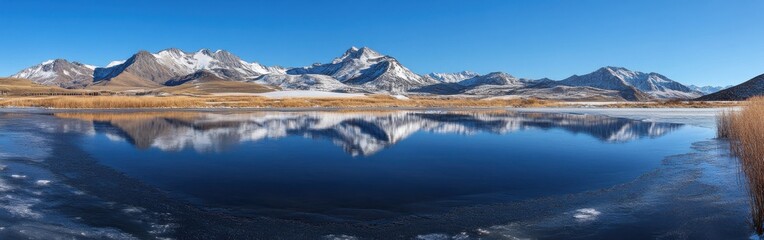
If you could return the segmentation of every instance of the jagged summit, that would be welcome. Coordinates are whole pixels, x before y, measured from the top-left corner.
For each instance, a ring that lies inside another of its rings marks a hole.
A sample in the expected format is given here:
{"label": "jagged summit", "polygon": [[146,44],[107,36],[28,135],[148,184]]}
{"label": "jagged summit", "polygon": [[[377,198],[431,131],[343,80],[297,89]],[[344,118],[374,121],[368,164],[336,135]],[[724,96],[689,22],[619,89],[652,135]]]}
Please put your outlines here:
{"label": "jagged summit", "polygon": [[398,93],[404,92],[409,89],[436,83],[436,81],[424,78],[414,73],[399,63],[395,58],[381,54],[369,48],[365,47],[360,48],[352,47],[341,56],[334,59],[331,63],[325,64],[314,64],[308,67],[294,68],[287,71],[288,74],[298,75],[305,74],[315,74],[331,76],[343,83],[353,86],[357,86],[372,91],[382,91]]}
{"label": "jagged summit", "polygon": [[385,56],[367,47],[358,48],[354,46],[349,49],[340,57],[333,60],[332,63],[336,64],[345,61],[354,60],[352,59],[363,61],[367,61],[385,57]]}

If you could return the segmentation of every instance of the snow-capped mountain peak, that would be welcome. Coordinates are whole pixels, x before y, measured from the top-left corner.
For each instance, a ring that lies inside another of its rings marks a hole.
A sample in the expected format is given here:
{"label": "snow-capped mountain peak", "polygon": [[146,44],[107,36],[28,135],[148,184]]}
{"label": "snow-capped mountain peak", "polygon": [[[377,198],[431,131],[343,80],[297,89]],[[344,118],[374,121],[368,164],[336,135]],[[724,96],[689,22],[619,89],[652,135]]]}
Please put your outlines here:
{"label": "snow-capped mountain peak", "polygon": [[331,76],[343,83],[351,85],[359,86],[370,91],[403,92],[414,87],[422,86],[437,83],[437,81],[428,78],[424,78],[414,73],[399,63],[395,58],[381,54],[369,48],[365,47],[360,48],[352,47],[341,56],[326,64],[314,64],[308,67],[294,68],[287,71],[288,74],[296,75],[309,74],[317,74]]}
{"label": "snow-capped mountain peak", "polygon": [[136,70],[140,76],[142,72],[154,72],[157,74],[142,75],[149,77],[150,80],[161,84],[169,79],[188,75],[203,70],[208,71],[224,79],[237,80],[249,80],[265,74],[274,73],[283,73],[286,71],[280,67],[269,68],[254,62],[252,63],[244,61],[237,56],[223,50],[212,51],[208,49],[203,49],[193,52],[188,52],[175,48],[170,48],[152,54],[145,51],[141,51],[136,54],[129,60],[113,62],[104,69],[99,69],[96,74],[97,79],[105,79],[114,77],[118,75],[129,66],[137,62],[144,63],[142,67]]}
{"label": "snow-capped mountain peak", "polygon": [[702,94],[689,88],[662,75],[654,72],[648,73],[634,71],[621,67],[607,66],[585,75],[574,75],[566,79],[558,82],[563,85],[574,86],[582,86],[593,87],[603,89],[623,91],[625,90],[629,91],[632,87],[649,95],[655,98],[663,99],[670,98],[682,98],[686,99],[698,97]]}
{"label": "snow-capped mountain peak", "polygon": [[454,83],[479,76],[481,75],[477,73],[470,71],[460,71],[462,72],[450,73],[432,73],[425,75],[428,77],[436,80],[440,82],[449,83]]}
{"label": "snow-capped mountain peak", "polygon": [[458,82],[459,85],[468,86],[491,85],[500,85],[519,86],[523,84],[519,79],[509,74],[502,72],[494,72],[484,75],[478,76]]}
{"label": "snow-capped mountain peak", "polygon": [[94,66],[84,64],[77,62],[72,62],[62,59],[55,59],[51,60],[47,60],[39,64],[23,70],[11,76],[11,78],[21,78],[28,79],[40,84],[57,86],[65,88],[80,88],[92,83]]}
{"label": "snow-capped mountain peak", "polygon": [[354,46],[349,49],[340,57],[333,60],[332,63],[336,64],[341,62],[354,60],[363,61],[364,62],[381,58],[385,56],[367,47],[358,48]]}

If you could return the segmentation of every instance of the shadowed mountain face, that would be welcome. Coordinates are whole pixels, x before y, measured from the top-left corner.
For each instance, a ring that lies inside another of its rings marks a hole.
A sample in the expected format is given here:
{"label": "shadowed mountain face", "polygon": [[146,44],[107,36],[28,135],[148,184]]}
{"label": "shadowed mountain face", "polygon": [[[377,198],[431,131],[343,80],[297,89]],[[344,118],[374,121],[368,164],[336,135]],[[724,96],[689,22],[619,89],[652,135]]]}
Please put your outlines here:
{"label": "shadowed mountain face", "polygon": [[469,134],[481,133],[508,134],[528,129],[560,130],[588,135],[605,142],[623,142],[648,137],[658,137],[680,128],[682,124],[648,122],[602,116],[547,113],[524,113],[505,111],[464,112],[401,111],[397,112],[364,112],[352,113],[330,112],[264,112],[228,114],[224,113],[177,112],[163,113],[59,113],[58,117],[79,119],[92,122],[95,131],[105,133],[109,138],[126,140],[139,148],[156,148],[165,151],[177,151],[185,149],[193,149],[200,152],[224,150],[244,142],[291,136],[301,136],[313,139],[327,139],[353,156],[374,154],[399,142],[418,132]]}
{"label": "shadowed mountain face", "polygon": [[747,81],[736,86],[732,87],[707,95],[698,98],[698,100],[709,101],[719,101],[740,100],[744,100],[751,97],[764,95],[764,74],[755,77]]}

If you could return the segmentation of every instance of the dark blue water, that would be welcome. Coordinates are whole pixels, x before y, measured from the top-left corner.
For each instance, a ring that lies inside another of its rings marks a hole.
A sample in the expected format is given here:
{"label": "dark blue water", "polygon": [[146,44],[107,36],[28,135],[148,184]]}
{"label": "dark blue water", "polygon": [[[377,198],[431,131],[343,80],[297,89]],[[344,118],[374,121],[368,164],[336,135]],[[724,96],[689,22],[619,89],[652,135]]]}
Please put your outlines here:
{"label": "dark blue water", "polygon": [[[593,115],[558,113],[534,113],[495,110],[489,111],[291,112],[111,112],[7,114],[0,118],[2,158],[12,171],[5,170],[6,181],[33,184],[41,177],[52,182],[26,194],[33,203],[39,194],[56,196],[57,202],[45,210],[56,214],[37,214],[54,226],[58,218],[69,219],[68,228],[92,230],[91,236],[121,239],[125,236],[142,238],[165,237],[188,239],[230,238],[234,239],[293,238],[405,238],[422,237],[432,239],[468,237],[498,238],[517,237],[542,238],[610,238],[621,235],[621,228],[644,229],[633,233],[636,239],[672,232],[697,232],[673,217],[686,215],[682,219],[705,219],[711,213],[728,213],[717,219],[728,224],[721,236],[745,236],[745,198],[741,190],[720,188],[716,183],[732,184],[735,166],[716,163],[729,160],[715,150],[699,150],[705,157],[684,154],[700,148],[716,149],[712,143],[698,144],[713,138],[714,129],[676,123],[653,122]],[[4,219],[0,213],[0,226],[12,225],[14,217]],[[34,205],[24,202],[14,205],[17,212]],[[27,179],[12,178],[10,173],[26,173]],[[66,232],[36,237],[68,236]],[[698,158],[716,162],[698,165]],[[671,155],[680,156],[679,160],[666,160]],[[708,196],[700,201],[688,196]]]}
{"label": "dark blue water", "polygon": [[[169,117],[98,122],[95,135],[83,138],[79,144],[103,164],[162,189],[206,206],[234,209],[239,213],[265,215],[276,214],[282,217],[320,213],[322,217],[346,219],[374,219],[457,205],[513,200],[556,194],[571,193],[606,187],[629,181],[657,166],[664,156],[685,152],[694,139],[703,137],[709,131],[679,124],[642,122],[631,120],[578,115],[500,113],[425,113],[365,114],[323,113],[276,113],[277,117],[260,114],[203,114],[180,120]],[[131,129],[135,124],[148,127]],[[316,127],[321,122],[331,123]]]}

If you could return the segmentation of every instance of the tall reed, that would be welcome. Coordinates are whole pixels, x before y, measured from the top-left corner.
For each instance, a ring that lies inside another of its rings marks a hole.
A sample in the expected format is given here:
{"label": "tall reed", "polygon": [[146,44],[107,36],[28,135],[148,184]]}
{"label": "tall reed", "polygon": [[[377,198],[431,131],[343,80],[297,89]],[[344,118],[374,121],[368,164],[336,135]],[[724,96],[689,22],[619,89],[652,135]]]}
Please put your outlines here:
{"label": "tall reed", "polygon": [[760,235],[764,234],[764,120],[764,97],[756,97],[748,100],[744,106],[738,111],[726,111],[721,113],[717,118],[717,134],[719,138],[725,138],[729,139],[731,153],[740,161],[742,170],[749,188],[750,206],[753,227],[756,233]]}

